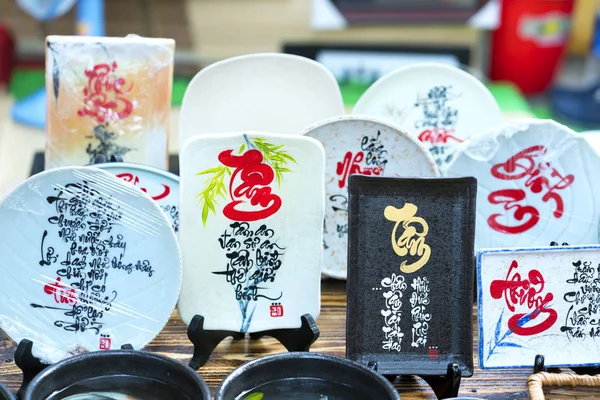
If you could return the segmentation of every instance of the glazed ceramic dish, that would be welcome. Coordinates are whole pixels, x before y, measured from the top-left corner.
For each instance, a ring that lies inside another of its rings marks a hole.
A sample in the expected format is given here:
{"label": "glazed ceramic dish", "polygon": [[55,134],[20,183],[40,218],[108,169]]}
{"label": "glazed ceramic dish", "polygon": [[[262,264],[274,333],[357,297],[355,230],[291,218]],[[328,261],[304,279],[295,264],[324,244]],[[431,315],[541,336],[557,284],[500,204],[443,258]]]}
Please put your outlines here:
{"label": "glazed ceramic dish", "polygon": [[253,54],[233,58],[218,62],[203,69],[194,77],[187,89],[182,104],[180,118],[179,143],[181,149],[185,140],[196,134],[251,131],[272,132],[291,134],[298,134],[309,125],[322,119],[341,115],[345,112],[339,87],[335,78],[324,66],[312,60],[294,55],[280,54]]}
{"label": "glazed ceramic dish", "polygon": [[405,177],[439,177],[439,171],[433,159],[424,146],[414,137],[388,124],[374,118],[355,116],[345,116],[324,121],[308,129],[305,134],[320,141],[324,146],[326,154],[325,181],[325,211],[323,251],[323,273],[328,276],[340,279],[346,279],[347,249],[348,205],[347,180],[349,175],[358,174],[376,176]]}
{"label": "glazed ceramic dish", "polygon": [[443,172],[459,144],[470,137],[482,133],[488,128],[503,123],[503,118],[499,106],[487,88],[473,76],[455,67],[439,64],[416,64],[395,70],[376,81],[361,97],[354,108],[353,114],[369,115],[383,119],[406,129],[424,143]]}
{"label": "glazed ceramic dish", "polygon": [[243,365],[228,375],[222,383],[215,398],[217,400],[251,400],[255,399],[270,400],[293,399],[300,394],[305,398],[336,400],[362,400],[366,399],[389,400],[399,400],[400,396],[392,384],[376,373],[359,364],[337,356],[323,354],[302,352],[294,352],[267,356],[252,361]]}
{"label": "glazed ceramic dish", "polygon": [[251,132],[225,134],[199,135],[187,141],[180,153],[180,239],[183,261],[183,286],[178,306],[181,318],[188,325],[195,315],[204,316],[204,329],[240,332],[258,332],[272,329],[297,328],[301,327],[301,316],[308,313],[316,320],[320,310],[320,281],[324,195],[324,148],[316,140],[298,135],[281,135]]}
{"label": "glazed ceramic dish", "polygon": [[346,335],[346,356],[364,365],[376,364],[378,373],[385,375],[404,375],[438,376],[446,374],[449,364],[457,363],[463,377],[473,375],[473,348],[472,319],[474,268],[474,253],[473,249],[477,185],[474,178],[438,178],[432,179],[380,178],[354,175],[349,178],[349,239]]}
{"label": "glazed ceramic dish", "polygon": [[592,244],[598,242],[598,221],[600,214],[600,187],[594,184],[596,175],[600,169],[600,158],[583,136],[553,121],[535,120],[524,120],[493,129],[484,135],[473,138],[463,145],[446,171],[447,177],[474,176],[478,181],[478,188],[476,234],[475,249],[538,246],[549,246],[552,242],[574,244]]}
{"label": "glazed ceramic dish", "polygon": [[72,355],[97,350],[117,349],[126,344],[131,344],[135,350],[144,347],[159,333],[169,319],[178,297],[181,281],[180,255],[176,238],[169,221],[158,206],[147,194],[105,171],[90,167],[65,167],[44,172],[29,178],[8,195],[0,205],[0,255],[0,269],[4,276],[0,283],[0,326],[16,343],[25,338],[34,342],[33,355],[46,363],[53,363]]}
{"label": "glazed ceramic dish", "polygon": [[169,219],[174,230],[177,233],[179,229],[179,213],[178,209],[179,183],[179,177],[168,172],[151,167],[137,164],[121,163],[107,163],[94,165],[96,167],[107,171],[121,179],[138,187],[156,201]]}
{"label": "glazed ceramic dish", "polygon": [[47,368],[37,375],[29,385],[24,395],[24,400],[105,399],[184,400],[211,400],[210,390],[199,374],[180,362],[161,355],[147,352],[118,350],[109,352],[92,352],[67,359]]}
{"label": "glazed ceramic dish", "polygon": [[544,355],[544,366],[549,367],[592,367],[597,365],[600,346],[598,295],[600,291],[600,245],[588,246],[563,246],[483,250],[478,254],[479,302],[478,306],[479,324],[479,359],[481,368],[532,368],[537,355]]}

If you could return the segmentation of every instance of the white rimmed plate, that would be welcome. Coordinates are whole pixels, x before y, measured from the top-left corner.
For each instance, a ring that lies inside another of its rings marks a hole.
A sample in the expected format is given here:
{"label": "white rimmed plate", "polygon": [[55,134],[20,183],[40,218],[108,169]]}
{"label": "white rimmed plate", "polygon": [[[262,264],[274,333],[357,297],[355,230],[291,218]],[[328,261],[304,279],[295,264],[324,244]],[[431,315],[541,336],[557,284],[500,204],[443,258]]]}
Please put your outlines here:
{"label": "white rimmed plate", "polygon": [[482,133],[488,128],[503,123],[503,117],[499,106],[487,88],[473,76],[458,68],[441,64],[424,63],[402,67],[380,78],[363,94],[353,109],[353,114],[370,115],[393,123],[408,130],[415,135],[427,146],[443,173],[458,144],[472,136]]}
{"label": "white rimmed plate", "polygon": [[334,278],[346,279],[347,261],[347,228],[348,224],[347,209],[348,194],[347,185],[348,176],[354,174],[394,177],[433,177],[440,176],[437,166],[425,147],[414,137],[382,121],[370,117],[354,116],[345,116],[327,120],[309,128],[305,134],[318,140],[323,144],[326,154],[325,181],[325,202],[323,274]]}
{"label": "white rimmed plate", "polygon": [[538,246],[548,246],[553,242],[575,245],[598,243],[598,221],[600,214],[600,187],[596,183],[596,175],[600,169],[600,158],[583,136],[556,122],[547,120],[523,120],[492,129],[484,135],[473,137],[462,145],[446,172],[447,177],[473,176],[478,179],[477,215],[475,249]]}
{"label": "white rimmed plate", "polygon": [[116,349],[127,343],[137,350],[148,344],[163,328],[175,307],[181,284],[181,265],[177,240],[168,220],[154,201],[140,190],[105,171],[89,167],[67,167],[46,171],[29,178],[8,195],[0,205],[0,269],[4,277],[0,280],[0,327],[16,342],[26,338],[34,342],[33,354],[44,362],[54,363],[71,355],[89,351]]}
{"label": "white rimmed plate", "polygon": [[240,56],[215,63],[201,70],[191,82],[186,91],[181,108],[179,138],[180,149],[185,140],[197,134],[252,131],[275,132],[289,134],[298,134],[309,125],[326,118],[343,115],[345,111],[339,87],[335,78],[324,66],[312,60],[295,55],[266,53]]}
{"label": "white rimmed plate", "polygon": [[138,187],[156,201],[169,219],[174,230],[177,233],[179,229],[179,177],[169,172],[152,167],[138,164],[124,163],[107,163],[94,165],[96,167],[108,171],[119,178]]}

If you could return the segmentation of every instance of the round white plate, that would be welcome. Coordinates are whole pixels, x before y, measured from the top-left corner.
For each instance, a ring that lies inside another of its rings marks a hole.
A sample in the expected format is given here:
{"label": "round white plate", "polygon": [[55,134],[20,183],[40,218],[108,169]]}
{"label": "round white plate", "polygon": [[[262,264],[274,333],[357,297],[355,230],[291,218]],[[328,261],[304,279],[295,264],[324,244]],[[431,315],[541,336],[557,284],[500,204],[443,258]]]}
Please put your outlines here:
{"label": "round white plate", "polygon": [[347,230],[348,224],[347,209],[348,195],[347,184],[348,176],[352,174],[393,177],[435,177],[440,175],[435,162],[422,144],[415,138],[377,119],[353,116],[345,116],[324,121],[308,129],[305,134],[318,140],[324,145],[326,155],[325,176],[325,202],[323,273],[333,278],[346,279],[347,263]]}
{"label": "round white plate", "polygon": [[475,176],[478,180],[477,212],[475,249],[538,246],[548,246],[553,242],[573,245],[598,243],[598,224],[600,213],[600,186],[596,184],[598,171],[600,171],[600,157],[591,147],[583,136],[556,122],[543,120],[523,120],[492,129],[484,135],[472,138],[463,144],[446,171],[447,177]]}
{"label": "round white plate", "polygon": [[175,232],[177,233],[179,229],[179,177],[171,173],[152,167],[138,164],[126,163],[114,163],[97,164],[93,166],[107,171],[125,181],[133,184],[139,188],[157,202],[170,221]]}
{"label": "round white plate", "polygon": [[140,190],[105,171],[90,167],[67,167],[46,171],[29,178],[8,195],[0,205],[0,272],[0,326],[16,343],[26,338],[34,342],[33,354],[44,362],[53,363],[75,354],[89,351],[118,349],[125,344],[131,344],[135,350],[143,348],[159,333],[167,322],[176,304],[181,284],[181,262],[177,240],[168,220],[154,201]]}
{"label": "round white plate", "polygon": [[289,134],[297,134],[310,125],[326,118],[343,115],[345,111],[339,87],[335,78],[323,65],[304,57],[286,54],[275,54],[268,53],[239,56],[215,63],[203,69],[195,76],[186,90],[180,113],[179,148],[183,148],[184,141],[197,134],[249,131],[273,132]]}
{"label": "round white plate", "polygon": [[461,69],[441,64],[413,64],[396,70],[376,81],[361,97],[354,108],[353,113],[374,116],[408,129],[411,134],[415,134],[426,145],[443,173],[458,144],[470,137],[482,133],[488,128],[503,123],[503,117],[499,106],[487,88],[477,79]]}

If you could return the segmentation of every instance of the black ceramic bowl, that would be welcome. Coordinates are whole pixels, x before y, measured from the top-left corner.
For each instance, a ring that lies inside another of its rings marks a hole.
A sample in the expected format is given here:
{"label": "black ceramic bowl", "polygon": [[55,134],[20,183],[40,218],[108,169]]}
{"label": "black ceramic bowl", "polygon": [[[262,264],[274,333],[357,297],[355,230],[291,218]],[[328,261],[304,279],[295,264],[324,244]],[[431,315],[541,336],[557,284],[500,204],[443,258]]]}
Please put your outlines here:
{"label": "black ceramic bowl", "polygon": [[16,398],[15,397],[11,391],[7,388],[1,384],[0,385],[0,400],[13,400]]}
{"label": "black ceramic bowl", "polygon": [[368,399],[377,400],[399,400],[400,396],[394,387],[389,381],[358,363],[336,356],[306,352],[291,352],[262,357],[242,365],[227,376],[220,386],[215,400],[234,400],[248,398],[261,398],[260,395],[250,396],[250,394],[259,392],[264,394],[262,400],[281,399],[279,398],[294,399],[294,394],[315,394],[315,400],[321,396],[327,396],[328,400],[364,400]]}
{"label": "black ceramic bowl", "polygon": [[96,392],[115,392],[149,400],[211,400],[209,387],[195,371],[178,361],[160,355],[142,351],[122,350],[115,351],[91,352],[66,359],[47,368],[32,380],[25,392],[23,400],[37,400],[60,399],[77,394]]}

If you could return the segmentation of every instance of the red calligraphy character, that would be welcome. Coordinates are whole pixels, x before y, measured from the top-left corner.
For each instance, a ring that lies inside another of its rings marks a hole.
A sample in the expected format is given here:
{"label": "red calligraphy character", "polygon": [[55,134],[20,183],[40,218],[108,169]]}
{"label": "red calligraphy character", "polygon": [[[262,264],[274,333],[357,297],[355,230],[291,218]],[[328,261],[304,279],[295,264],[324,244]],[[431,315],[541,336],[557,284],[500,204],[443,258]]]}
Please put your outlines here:
{"label": "red calligraphy character", "polygon": [[116,177],[121,179],[132,184],[137,186],[137,185],[139,182],[139,178],[130,173],[123,173],[116,175]]}
{"label": "red calligraphy character", "polygon": [[[507,324],[509,329],[516,334],[522,336],[528,336],[538,334],[547,330],[557,321],[558,315],[554,309],[549,308],[549,304],[553,299],[553,293],[547,293],[544,297],[541,293],[544,291],[545,282],[541,273],[537,270],[533,269],[529,271],[527,280],[522,280],[520,274],[516,272],[511,278],[510,274],[519,267],[516,260],[513,260],[507,274],[505,280],[493,280],[490,286],[490,293],[493,299],[497,299],[504,298],[506,305],[511,312],[515,312],[516,305],[523,306],[525,305],[530,312],[520,313],[515,314],[509,319]],[[532,321],[536,321],[535,325],[527,325]]]}
{"label": "red calligraphy character", "polygon": [[364,160],[364,152],[358,152],[352,159],[352,152],[347,152],[344,158],[343,162],[338,162],[337,165],[336,172],[341,178],[338,182],[339,188],[344,188],[346,184],[348,176],[354,174],[363,174],[359,164]]}
{"label": "red calligraphy character", "polygon": [[523,150],[510,158],[506,162],[497,164],[492,167],[491,172],[494,177],[504,180],[517,180],[529,175],[533,172],[536,165],[535,158],[546,153],[546,147],[539,145],[537,146],[532,146]]}
{"label": "red calligraphy character", "polygon": [[[232,155],[232,150],[227,150],[220,153],[218,157],[219,161],[224,165],[235,169],[231,177],[229,187],[231,202],[224,207],[223,214],[231,220],[247,222],[259,220],[269,217],[278,211],[282,204],[281,198],[277,195],[272,193],[272,189],[268,186],[273,182],[275,175],[273,169],[267,164],[263,164],[263,156],[260,151],[252,149],[247,151],[241,156]],[[262,208],[258,210],[241,210],[236,206],[246,203],[243,198],[247,199],[252,206],[258,206]],[[240,184],[234,188],[234,183],[238,175],[241,180]]]}
{"label": "red calligraphy character", "polygon": [[55,283],[46,284],[44,287],[44,291],[46,294],[53,295],[55,302],[59,304],[77,304],[77,296],[74,288],[65,286],[61,284],[61,278],[57,276]]}
{"label": "red calligraphy character", "polygon": [[524,191],[520,189],[505,189],[503,190],[498,190],[489,194],[488,201],[492,204],[503,204],[506,211],[513,210],[513,217],[518,221],[523,221],[521,225],[513,226],[505,225],[499,222],[499,218],[504,217],[501,213],[492,214],[488,219],[488,225],[493,229],[501,233],[516,234],[524,232],[530,229],[536,225],[540,218],[539,212],[534,206],[523,206],[518,203],[525,199],[526,195]]}
{"label": "red calligraphy character", "polygon": [[373,175],[377,176],[381,175],[382,171],[382,168],[376,167],[367,167],[362,170],[362,174],[365,175]]}
{"label": "red calligraphy character", "polygon": [[[139,177],[134,175],[130,173],[122,173],[115,176],[126,181],[127,182],[131,183],[136,186],[140,182]],[[152,199],[156,201],[166,198],[170,193],[170,188],[168,185],[162,184],[163,190],[161,194],[155,196],[151,196]],[[147,188],[139,188],[145,193],[147,193]]]}
{"label": "red calligraphy character", "polygon": [[448,140],[452,140],[461,143],[462,140],[452,135],[455,130],[452,128],[437,127],[437,128],[428,129],[422,132],[418,137],[421,142],[429,143],[434,144],[447,144]]}
{"label": "red calligraphy character", "polygon": [[[559,178],[559,181],[555,184],[551,186],[549,179],[541,174],[542,170],[538,168],[532,173],[530,178],[527,179],[525,185],[530,188],[533,193],[540,193],[547,189],[547,191],[542,198],[543,202],[548,202],[549,200],[553,200],[556,206],[553,214],[555,218],[559,218],[563,215],[564,209],[564,203],[561,195],[555,192],[555,191],[564,189],[570,186],[574,180],[574,176],[570,174],[564,177],[559,173],[556,169],[552,168],[551,177]],[[545,165],[549,168],[549,163]]]}
{"label": "red calligraphy character", "polygon": [[87,86],[83,89],[84,100],[83,98],[84,107],[78,111],[78,116],[92,116],[100,125],[108,120],[119,120],[127,117],[133,112],[133,104],[124,96],[132,90],[132,85],[125,89],[126,82],[124,78],[114,76],[118,66],[115,61],[111,65],[107,64],[99,64],[85,71],[85,75],[88,79]]}

